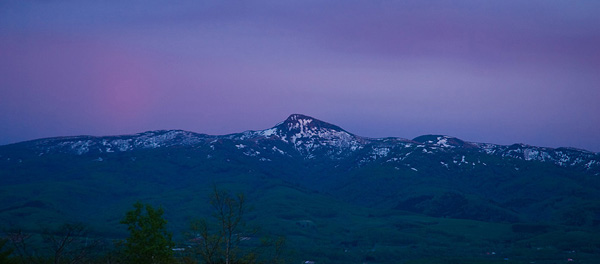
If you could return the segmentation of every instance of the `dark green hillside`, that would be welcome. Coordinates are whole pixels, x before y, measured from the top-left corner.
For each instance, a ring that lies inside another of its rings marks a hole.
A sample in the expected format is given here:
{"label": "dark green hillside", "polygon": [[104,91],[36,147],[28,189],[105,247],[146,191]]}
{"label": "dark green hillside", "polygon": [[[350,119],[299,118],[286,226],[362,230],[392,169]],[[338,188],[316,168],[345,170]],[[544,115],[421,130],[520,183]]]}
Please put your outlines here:
{"label": "dark green hillside", "polygon": [[[382,162],[374,162],[362,167],[352,169],[349,173],[340,175],[337,188],[332,191],[350,202],[367,205],[373,207],[396,208],[423,213],[433,216],[444,216],[489,221],[552,221],[560,219],[561,210],[566,210],[567,204],[559,201],[572,200],[577,197],[587,200],[597,205],[600,198],[598,187],[599,179],[583,173],[533,161],[523,161],[493,156],[489,157],[476,152],[461,152],[435,156],[417,153],[409,156],[400,164],[386,161]],[[443,215],[436,207],[457,206],[461,208],[446,209],[450,215]],[[456,158],[474,162],[454,164]],[[440,204],[435,200],[455,200]],[[448,164],[448,168],[439,165],[443,163]]]}

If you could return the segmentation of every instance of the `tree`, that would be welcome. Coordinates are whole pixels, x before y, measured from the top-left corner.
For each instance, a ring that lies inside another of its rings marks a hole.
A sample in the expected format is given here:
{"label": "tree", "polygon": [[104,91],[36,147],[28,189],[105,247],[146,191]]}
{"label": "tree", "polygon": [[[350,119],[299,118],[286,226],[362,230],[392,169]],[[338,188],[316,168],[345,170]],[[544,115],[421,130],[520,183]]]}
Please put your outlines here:
{"label": "tree", "polygon": [[90,239],[87,230],[83,224],[71,224],[67,223],[62,225],[58,229],[45,231],[42,235],[45,242],[50,245],[51,250],[53,254],[53,263],[57,264],[62,263],[69,263],[73,264],[78,263],[83,263],[87,262],[86,258],[90,255],[90,251],[96,247],[99,241],[95,239]]}
{"label": "tree", "polygon": [[[67,223],[54,228],[46,228],[40,233],[27,233],[20,229],[14,229],[6,232],[6,238],[12,245],[11,254],[15,256],[12,260],[15,263],[33,263],[37,264],[56,263],[66,263],[73,264],[90,262],[90,257],[100,244],[100,240],[89,236],[89,231],[83,224],[79,223],[73,224]],[[5,263],[2,257],[0,252],[0,263]]]}
{"label": "tree", "polygon": [[140,202],[135,202],[133,210],[127,212],[125,217],[120,223],[127,225],[130,235],[126,240],[124,246],[124,260],[128,263],[141,263],[148,264],[171,263],[173,260],[173,253],[172,249],[175,245],[172,241],[172,234],[166,230],[167,221],[162,216],[164,212],[162,208],[155,209],[149,204],[143,204]]}
{"label": "tree", "polygon": [[285,237],[280,236],[273,238],[263,238],[261,242],[261,247],[263,252],[267,252],[265,258],[268,260],[263,263],[278,264],[285,264],[286,262],[284,257],[285,253],[286,241]]}
{"label": "tree", "polygon": [[[203,263],[210,264],[272,263],[284,263],[282,256],[285,243],[285,239],[281,237],[274,239],[263,238],[260,245],[246,247],[245,251],[240,248],[240,243],[256,233],[256,230],[245,230],[243,218],[246,211],[246,202],[244,194],[232,195],[226,191],[218,190],[215,185],[210,201],[213,211],[213,226],[210,225],[208,220],[203,219],[192,222],[192,230],[193,232],[192,241],[196,242],[195,248],[202,259]],[[261,262],[258,256],[267,257],[267,252],[271,247],[273,252],[270,255],[268,261]]]}
{"label": "tree", "polygon": [[227,264],[238,263],[252,263],[255,259],[255,255],[251,253],[241,255],[239,251],[239,244],[242,238],[239,230],[245,210],[245,199],[243,194],[239,194],[235,197],[225,191],[221,191],[214,187],[210,202],[214,212],[213,216],[217,222],[218,228],[212,232],[206,219],[203,219],[192,223],[192,230],[195,232],[198,252],[206,264],[210,264],[223,263]]}
{"label": "tree", "polygon": [[5,264],[15,263],[15,262],[10,256],[13,252],[13,250],[11,249],[3,249],[6,244],[8,241],[8,239],[0,239],[0,263],[7,263]]}
{"label": "tree", "polygon": [[8,241],[12,244],[13,249],[11,253],[17,256],[18,263],[41,263],[43,260],[43,258],[39,257],[36,250],[29,247],[29,241],[33,235],[30,233],[26,233],[20,229],[15,229],[6,232],[7,237]]}

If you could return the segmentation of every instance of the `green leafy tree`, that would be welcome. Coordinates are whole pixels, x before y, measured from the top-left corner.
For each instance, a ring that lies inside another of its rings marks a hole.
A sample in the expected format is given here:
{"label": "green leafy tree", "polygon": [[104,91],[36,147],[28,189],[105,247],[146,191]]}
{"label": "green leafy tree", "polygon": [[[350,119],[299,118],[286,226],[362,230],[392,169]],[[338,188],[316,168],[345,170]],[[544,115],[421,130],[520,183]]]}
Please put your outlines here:
{"label": "green leafy tree", "polygon": [[128,263],[152,264],[167,263],[173,262],[173,253],[172,249],[175,245],[172,241],[172,234],[166,230],[167,221],[162,216],[164,212],[162,208],[155,209],[149,204],[143,204],[140,202],[135,202],[133,210],[127,212],[125,218],[120,222],[127,225],[130,235],[126,240],[124,246],[124,260]]}

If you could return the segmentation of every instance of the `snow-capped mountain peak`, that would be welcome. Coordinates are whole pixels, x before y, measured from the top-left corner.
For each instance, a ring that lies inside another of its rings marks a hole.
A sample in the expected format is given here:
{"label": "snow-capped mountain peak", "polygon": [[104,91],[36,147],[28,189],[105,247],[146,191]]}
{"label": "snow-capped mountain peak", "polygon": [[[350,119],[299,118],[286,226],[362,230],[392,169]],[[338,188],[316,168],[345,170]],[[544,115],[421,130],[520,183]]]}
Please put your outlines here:
{"label": "snow-capped mountain peak", "polygon": [[341,128],[332,124],[307,116],[298,114],[294,114],[289,116],[286,120],[275,127],[283,136],[293,138],[300,138],[318,136],[328,136],[339,133],[344,134],[347,136],[354,136]]}
{"label": "snow-capped mountain peak", "polygon": [[275,127],[282,141],[291,143],[301,152],[308,155],[315,150],[322,148],[327,149],[327,152],[332,154],[335,153],[339,154],[344,151],[348,150],[352,151],[363,147],[362,139],[352,134],[347,132],[341,128],[332,124],[308,116],[297,114],[292,114],[284,122]]}
{"label": "snow-capped mountain peak", "polygon": [[330,155],[339,155],[347,151],[352,151],[363,148],[367,140],[352,134],[335,125],[319,120],[309,116],[298,114],[292,114],[284,121],[269,129],[257,131],[249,131],[233,136],[242,139],[277,139],[290,144],[303,155],[308,158],[313,158],[315,153],[321,150]]}

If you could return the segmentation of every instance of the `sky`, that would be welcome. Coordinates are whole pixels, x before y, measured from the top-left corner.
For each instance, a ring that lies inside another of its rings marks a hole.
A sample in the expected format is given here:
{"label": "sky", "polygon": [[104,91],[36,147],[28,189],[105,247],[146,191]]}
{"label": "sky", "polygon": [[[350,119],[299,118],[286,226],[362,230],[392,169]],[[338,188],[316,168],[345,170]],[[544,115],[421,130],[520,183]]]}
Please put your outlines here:
{"label": "sky", "polygon": [[152,130],[179,129],[215,135],[270,128],[294,113],[305,114],[337,125],[359,136],[412,138],[426,134],[444,134],[470,141],[508,145],[518,143],[548,147],[576,147],[600,153],[600,0],[530,0],[474,1],[308,0],[291,1],[119,0],[90,1],[86,0],[2,0],[0,4],[0,145],[47,137],[85,135],[97,136],[131,134]]}

